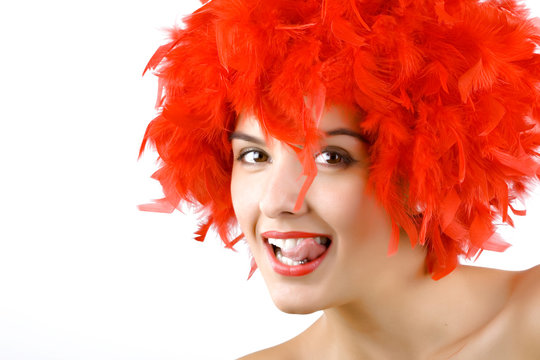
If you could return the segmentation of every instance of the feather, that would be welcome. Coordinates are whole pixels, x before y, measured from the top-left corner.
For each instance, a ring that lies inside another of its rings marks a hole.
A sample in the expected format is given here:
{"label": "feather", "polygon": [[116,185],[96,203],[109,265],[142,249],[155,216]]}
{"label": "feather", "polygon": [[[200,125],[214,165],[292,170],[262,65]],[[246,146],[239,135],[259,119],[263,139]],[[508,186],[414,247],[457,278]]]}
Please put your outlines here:
{"label": "feather", "polygon": [[356,0],[350,0],[351,7],[357,19],[360,23],[367,31],[371,31],[371,30],[368,24],[365,22],[360,13],[357,6],[356,5]]}
{"label": "feather", "polygon": [[492,132],[500,122],[505,115],[506,111],[505,107],[498,101],[490,97],[490,98],[486,99],[485,103],[486,119],[488,122],[486,125],[485,129],[480,132],[479,136],[486,136]]}
{"label": "feather", "polygon": [[212,220],[209,216],[200,226],[199,224],[199,228],[195,233],[195,240],[202,242],[205,240],[207,233],[209,229],[212,224]]}
{"label": "feather", "polygon": [[248,275],[247,280],[249,280],[257,269],[257,265],[254,258],[252,257],[251,256],[250,265],[250,270]]}
{"label": "feather", "polygon": [[536,172],[538,168],[538,163],[532,158],[525,154],[523,154],[518,157],[516,157],[503,151],[494,148],[490,149],[490,154],[501,164],[505,166],[510,170],[513,170],[513,174],[520,176],[526,176],[530,177],[535,176]]}
{"label": "feather", "polygon": [[462,140],[461,139],[456,130],[452,128],[450,128],[454,135],[456,140],[457,150],[458,148],[458,157],[459,161],[458,165],[459,171],[458,175],[459,183],[463,183],[465,179],[466,171],[466,165],[465,152]]}
{"label": "feather", "polygon": [[339,18],[337,18],[332,21],[331,26],[331,30],[334,35],[339,39],[358,47],[362,47],[366,44],[365,39],[357,34],[352,24]]}
{"label": "feather", "polygon": [[317,169],[312,156],[313,152],[306,148],[300,152],[299,158],[303,165],[303,174],[306,178],[301,188],[294,207],[294,211],[297,212],[301,207],[307,192],[314,180],[317,173]]}
{"label": "feather", "polygon": [[435,3],[435,11],[437,15],[437,19],[439,23],[451,25],[455,22],[455,19],[445,11],[445,0],[436,0]]}
{"label": "feather", "polygon": [[444,232],[453,221],[454,221],[457,211],[459,208],[461,200],[455,189],[451,189],[446,196],[441,205],[441,227]]}
{"label": "feather", "polygon": [[400,234],[399,227],[396,223],[392,221],[391,230],[391,235],[388,247],[388,251],[387,252],[388,256],[390,256],[396,254],[398,250]]}
{"label": "feather", "polygon": [[145,72],[149,70],[153,70],[160,64],[163,59],[170,51],[170,50],[180,42],[181,38],[178,38],[166,44],[159,47],[150,59],[145,68],[142,74],[144,76]]}
{"label": "feather", "polygon": [[163,198],[161,199],[157,199],[152,202],[154,203],[144,204],[138,205],[138,209],[142,211],[154,212],[165,213],[171,213],[177,208],[169,202],[167,198]]}
{"label": "feather", "polygon": [[494,233],[491,237],[486,240],[482,245],[482,249],[490,251],[503,252],[505,251],[512,245],[507,242],[503,240],[502,239],[498,234]]}
{"label": "feather", "polygon": [[512,204],[509,204],[509,206],[514,214],[520,216],[526,216],[527,212],[524,208],[524,210],[519,210],[514,208]]}
{"label": "feather", "polygon": [[479,59],[477,63],[463,74],[459,79],[458,86],[461,97],[462,103],[467,103],[471,94],[481,88],[487,87],[491,85],[493,81],[490,77],[485,68],[482,59]]}
{"label": "feather", "polygon": [[425,245],[426,241],[427,234],[428,228],[428,224],[431,219],[431,214],[428,210],[423,213],[422,219],[422,223],[420,228],[419,239],[419,241],[418,239],[420,245]]}
{"label": "feather", "polygon": [[227,243],[227,248],[231,248],[232,249],[239,241],[245,237],[243,233],[242,233],[234,239],[228,244]]}
{"label": "feather", "polygon": [[237,224],[230,191],[232,162],[230,145],[227,136],[234,128],[238,113],[251,110],[259,120],[265,136],[272,137],[292,146],[302,166],[303,183],[294,207],[298,210],[317,174],[313,156],[318,150],[318,123],[325,106],[343,104],[362,112],[359,126],[369,138],[370,167],[367,182],[370,193],[387,212],[393,224],[388,247],[389,254],[397,252],[400,226],[408,233],[412,247],[418,243],[426,247],[426,265],[434,279],[440,279],[456,267],[458,256],[475,256],[486,250],[503,251],[508,245],[494,235],[494,222],[500,215],[506,223],[512,224],[508,208],[518,216],[526,211],[514,209],[510,202],[525,195],[530,182],[540,178],[540,55],[534,52],[540,44],[540,30],[517,1],[438,0],[346,1],[315,0],[290,1],[203,0],[204,6],[184,20],[185,27],[169,30],[170,41],[159,47],[143,71],[152,70],[158,77],[158,115],[148,124],[138,156],[148,147],[156,148],[159,158],[159,169],[151,176],[160,182],[165,196],[152,204],[140,205],[142,210],[170,212],[181,204],[189,204],[204,219],[196,238],[202,240],[212,225],[226,246],[232,248],[240,239],[231,237]]}

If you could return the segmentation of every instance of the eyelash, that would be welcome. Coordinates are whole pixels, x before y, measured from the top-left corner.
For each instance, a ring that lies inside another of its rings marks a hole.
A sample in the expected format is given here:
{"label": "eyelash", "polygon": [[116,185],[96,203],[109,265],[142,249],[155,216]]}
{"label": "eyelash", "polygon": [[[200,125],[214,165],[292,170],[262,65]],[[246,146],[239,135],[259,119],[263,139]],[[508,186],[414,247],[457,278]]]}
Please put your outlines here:
{"label": "eyelash", "polygon": [[253,153],[259,153],[269,158],[269,156],[263,151],[259,149],[248,148],[241,151],[239,155],[236,159],[236,160],[248,165],[254,165],[254,163],[245,161],[245,158],[248,154]]}
{"label": "eyelash", "polygon": [[[328,167],[347,167],[357,161],[352,158],[348,153],[340,149],[326,148],[319,153],[315,156],[315,160],[323,154],[328,153],[332,155],[336,155],[340,157],[341,161],[339,164],[320,163],[320,165]],[[241,162],[247,165],[256,165],[257,162],[249,162],[245,160],[246,156],[251,153],[257,153],[261,154],[266,157],[266,160],[270,158],[265,152],[259,149],[248,148],[240,152],[240,153],[236,160]]]}
{"label": "eyelash", "polygon": [[323,150],[322,149],[321,153],[317,154],[315,158],[316,159],[326,153],[327,153],[333,156],[337,155],[341,160],[338,164],[329,163],[325,163],[327,162],[321,164],[322,166],[333,167],[347,167],[356,162],[347,152],[340,149],[327,148]]}

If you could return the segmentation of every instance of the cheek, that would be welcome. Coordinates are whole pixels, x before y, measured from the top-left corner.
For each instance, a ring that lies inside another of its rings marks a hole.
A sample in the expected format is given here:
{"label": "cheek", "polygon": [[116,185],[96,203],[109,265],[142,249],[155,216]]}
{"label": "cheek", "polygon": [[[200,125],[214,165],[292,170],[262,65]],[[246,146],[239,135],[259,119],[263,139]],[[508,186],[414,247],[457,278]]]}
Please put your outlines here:
{"label": "cheek", "polygon": [[242,183],[238,173],[233,167],[231,178],[231,187],[230,189],[232,202],[234,211],[237,219],[240,224],[242,223],[241,219],[241,215],[245,213],[244,208],[246,207],[244,194],[240,190],[242,187]]}
{"label": "cheek", "polygon": [[322,176],[313,183],[311,191],[313,191],[312,204],[318,208],[317,211],[324,220],[337,231],[342,231],[355,223],[352,221],[362,210],[362,206],[365,196],[364,188],[365,184],[363,179],[360,174],[354,173],[337,177],[332,175]]}
{"label": "cheek", "polygon": [[385,254],[385,247],[389,237],[391,227],[389,219],[385,211],[370,194],[365,191],[365,180],[366,175],[362,172],[356,172],[339,179],[334,178],[319,182],[316,194],[318,200],[320,217],[324,219],[342,241],[342,245],[352,250],[353,247],[376,247],[375,251],[379,252],[379,246]]}
{"label": "cheek", "polygon": [[234,212],[239,225],[242,231],[249,239],[251,234],[249,230],[254,226],[257,212],[258,203],[256,194],[257,190],[254,186],[249,186],[247,176],[233,167],[231,182],[231,196]]}

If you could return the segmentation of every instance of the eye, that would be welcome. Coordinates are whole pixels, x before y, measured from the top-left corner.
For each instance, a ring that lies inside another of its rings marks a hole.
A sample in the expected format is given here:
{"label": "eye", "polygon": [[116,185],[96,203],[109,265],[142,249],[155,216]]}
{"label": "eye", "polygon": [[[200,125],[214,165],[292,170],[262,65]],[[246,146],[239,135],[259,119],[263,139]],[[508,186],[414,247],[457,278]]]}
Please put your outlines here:
{"label": "eye", "polygon": [[341,163],[343,159],[342,158],[340,154],[333,152],[326,151],[321,153],[317,156],[315,161],[321,163],[332,164],[336,164]]}
{"label": "eye", "polygon": [[351,159],[353,158],[344,151],[342,151],[335,149],[325,149],[320,153],[316,155],[315,160],[317,164],[328,166],[347,166],[356,160]]}
{"label": "eye", "polygon": [[243,151],[242,151],[236,160],[249,164],[263,163],[268,161],[269,160],[269,156],[264,152],[260,150],[254,149],[247,149]]}

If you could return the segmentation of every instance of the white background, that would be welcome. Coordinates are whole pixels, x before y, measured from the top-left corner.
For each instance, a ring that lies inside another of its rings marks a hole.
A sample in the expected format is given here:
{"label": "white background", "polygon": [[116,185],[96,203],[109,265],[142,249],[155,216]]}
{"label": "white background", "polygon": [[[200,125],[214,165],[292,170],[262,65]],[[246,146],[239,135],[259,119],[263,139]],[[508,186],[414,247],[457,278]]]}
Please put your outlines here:
{"label": "white background", "polygon": [[[155,116],[154,104],[157,85],[154,76],[140,77],[144,66],[157,47],[164,42],[163,28],[179,22],[182,16],[199,6],[194,0],[114,1],[51,1],[9,1],[0,5],[0,153],[2,172],[0,181],[0,359],[230,359],[278,343],[294,336],[316,319],[318,315],[296,316],[283,314],[274,308],[258,272],[246,283],[250,263],[245,252],[224,251],[216,239],[201,243],[192,240],[195,218],[177,213],[170,215],[138,212],[136,205],[161,196],[158,184],[148,178],[154,168],[155,154],[150,153],[137,163],[138,148],[147,123]],[[527,219],[515,219],[520,230],[505,234],[509,240],[519,239],[520,243],[501,256],[481,256],[480,263],[507,269],[522,269],[540,263],[539,219],[540,215],[540,195],[538,191],[527,205],[529,212]],[[528,0],[539,14],[540,6],[535,0]]]}

